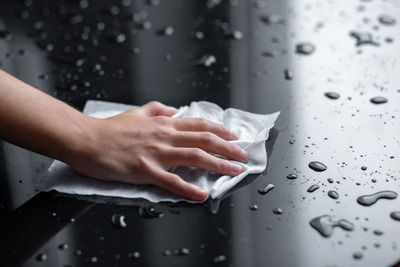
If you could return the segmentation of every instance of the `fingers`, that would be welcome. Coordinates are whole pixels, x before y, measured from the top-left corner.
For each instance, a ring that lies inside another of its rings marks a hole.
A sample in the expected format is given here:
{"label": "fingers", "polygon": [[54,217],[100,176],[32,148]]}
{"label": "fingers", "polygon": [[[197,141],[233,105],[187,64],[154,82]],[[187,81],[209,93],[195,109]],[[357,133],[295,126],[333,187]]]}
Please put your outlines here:
{"label": "fingers", "polygon": [[175,129],[182,131],[208,132],[214,133],[216,135],[226,140],[235,140],[239,138],[227,128],[224,125],[206,120],[201,118],[175,118],[174,123]]}
{"label": "fingers", "polygon": [[166,116],[170,117],[174,115],[178,110],[172,107],[170,107],[160,103],[161,102],[152,101],[136,109],[135,112],[136,112],[144,116],[149,116],[147,117],[154,116]]}
{"label": "fingers", "polygon": [[224,140],[214,134],[207,132],[179,132],[176,141],[175,139],[174,145],[179,147],[198,148],[212,153],[221,155],[230,159],[242,162],[246,162],[250,159],[248,153],[243,150],[237,145]]}
{"label": "fingers", "polygon": [[156,179],[154,184],[163,188],[171,192],[190,200],[198,201],[202,201],[206,199],[209,194],[201,188],[194,185],[185,181],[177,175],[163,170],[155,170],[153,175]]}
{"label": "fingers", "polygon": [[169,157],[169,166],[185,166],[196,167],[207,170],[226,175],[235,176],[243,172],[242,168],[238,166],[233,164],[227,160],[216,157],[209,154],[203,150],[199,148],[172,148],[168,151]]}

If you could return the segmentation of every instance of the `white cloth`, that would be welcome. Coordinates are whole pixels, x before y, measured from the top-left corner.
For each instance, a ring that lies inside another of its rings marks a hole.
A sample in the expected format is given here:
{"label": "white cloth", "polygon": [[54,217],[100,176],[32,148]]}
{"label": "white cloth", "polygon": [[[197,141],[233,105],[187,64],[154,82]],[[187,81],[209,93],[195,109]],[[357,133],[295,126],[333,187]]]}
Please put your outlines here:
{"label": "white cloth", "polygon": [[[267,155],[264,141],[268,139],[269,132],[278,116],[279,112],[268,115],[263,115],[251,113],[232,108],[224,110],[217,105],[209,102],[192,102],[190,106],[181,107],[175,117],[198,117],[223,124],[239,136],[239,140],[233,141],[250,154],[250,161],[245,164],[237,162],[244,170],[240,175],[233,177],[222,175],[192,167],[177,167],[170,170],[179,175],[184,179],[205,189],[213,200],[218,198],[250,174],[260,173],[266,168],[267,160]],[[56,190],[63,193],[83,195],[97,195],[128,198],[142,198],[154,202],[168,201],[175,202],[183,200],[188,201],[161,188],[148,185],[134,185],[112,182],[105,182],[80,175],[65,163],[55,160],[50,166],[46,175],[36,183],[36,188],[42,191]],[[103,118],[118,114],[136,106],[99,101],[88,101],[85,106],[84,113],[94,117]]]}

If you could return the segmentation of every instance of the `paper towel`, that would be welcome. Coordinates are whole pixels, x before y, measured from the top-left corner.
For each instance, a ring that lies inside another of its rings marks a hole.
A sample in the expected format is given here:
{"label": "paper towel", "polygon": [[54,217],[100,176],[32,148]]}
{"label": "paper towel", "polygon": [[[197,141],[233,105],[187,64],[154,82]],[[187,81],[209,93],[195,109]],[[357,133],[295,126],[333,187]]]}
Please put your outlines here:
{"label": "paper towel", "polygon": [[[175,117],[197,117],[223,124],[240,137],[236,141],[229,141],[238,145],[249,153],[250,159],[246,164],[234,161],[244,169],[242,173],[234,177],[218,174],[197,168],[180,166],[169,170],[180,176],[187,181],[202,187],[207,191],[212,199],[217,199],[241,181],[248,175],[260,173],[266,168],[267,160],[267,154],[265,148],[265,142],[268,138],[269,132],[280,112],[264,115],[256,114],[232,108],[224,110],[217,105],[206,101],[193,102],[188,106],[181,107]],[[56,190],[62,193],[84,195],[96,195],[112,197],[133,198],[142,198],[154,202],[168,201],[172,202],[185,201],[192,202],[158,187],[149,185],[134,185],[116,182],[107,182],[80,175],[65,163],[55,160],[51,165],[45,175],[36,183],[36,188],[42,191]],[[100,101],[87,101],[83,112],[93,117],[102,118],[113,116],[135,107],[129,105]]]}

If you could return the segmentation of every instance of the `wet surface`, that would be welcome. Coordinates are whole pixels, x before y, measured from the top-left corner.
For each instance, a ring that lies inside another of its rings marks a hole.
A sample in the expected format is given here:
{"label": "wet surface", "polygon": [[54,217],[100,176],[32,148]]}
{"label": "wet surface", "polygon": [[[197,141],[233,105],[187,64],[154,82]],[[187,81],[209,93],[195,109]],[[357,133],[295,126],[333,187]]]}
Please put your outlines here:
{"label": "wet surface", "polygon": [[[364,206],[357,203],[357,197],[385,190],[400,193],[399,148],[400,58],[399,27],[400,7],[396,1],[267,1],[214,0],[202,2],[158,0],[146,1],[37,1],[3,1],[0,5],[0,67],[21,79],[81,110],[88,98],[139,105],[155,99],[171,106],[185,105],[192,101],[205,100],[214,102],[225,108],[234,107],[258,113],[282,112],[275,126],[279,132],[270,158],[268,171],[251,179],[221,200],[194,205],[153,204],[142,201],[122,201],[98,198],[93,200],[76,199],[56,194],[34,192],[33,181],[45,173],[52,160],[3,142],[0,146],[0,182],[1,266],[84,266],[91,264],[98,266],[263,266],[389,266],[399,261],[399,198],[377,201],[374,205]],[[326,238],[309,223],[316,218],[320,218],[319,224],[333,226],[332,234]],[[112,222],[112,215],[123,215],[127,227],[117,228]],[[329,167],[320,173],[309,167],[311,161],[321,162]],[[275,188],[266,194],[258,193],[272,183]],[[336,191],[340,197],[334,200],[327,196],[330,191]],[[320,188],[310,194],[306,191],[314,183]],[[386,99],[385,103],[372,103],[376,96]],[[292,172],[298,179],[286,178]],[[383,235],[377,235],[375,229],[382,231]],[[58,248],[67,243],[67,249]]]}

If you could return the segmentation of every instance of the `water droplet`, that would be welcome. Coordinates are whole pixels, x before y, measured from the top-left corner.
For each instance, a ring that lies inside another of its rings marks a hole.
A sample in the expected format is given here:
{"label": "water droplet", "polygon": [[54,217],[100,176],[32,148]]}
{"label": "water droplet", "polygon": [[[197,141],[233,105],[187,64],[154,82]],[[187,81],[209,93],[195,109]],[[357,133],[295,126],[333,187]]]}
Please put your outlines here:
{"label": "water droplet", "polygon": [[153,207],[140,207],[139,210],[139,215],[143,218],[160,218],[164,215],[162,214],[164,213],[156,211]]}
{"label": "water droplet", "polygon": [[320,188],[319,185],[315,184],[311,185],[307,190],[307,192],[311,193],[319,189]]}
{"label": "water droplet", "polygon": [[272,184],[268,184],[268,185],[263,188],[264,189],[259,189],[258,191],[261,195],[265,195],[266,194],[274,188],[274,185]]}
{"label": "water droplet", "polygon": [[117,228],[126,228],[127,226],[126,222],[125,221],[125,216],[121,214],[115,214],[113,215],[112,215],[111,219],[111,223]]}
{"label": "water droplet", "polygon": [[350,36],[356,39],[356,46],[367,45],[380,46],[378,45],[380,44],[373,40],[371,33],[356,32],[352,31],[354,32],[350,32]]}
{"label": "water droplet", "polygon": [[243,36],[242,32],[241,32],[237,30],[233,31],[226,31],[225,34],[226,37],[234,40],[239,40],[243,38]]}
{"label": "water droplet", "polygon": [[370,99],[370,101],[371,103],[376,104],[383,104],[388,102],[387,98],[381,96],[377,96]]}
{"label": "water droplet", "polygon": [[294,77],[294,75],[292,71],[288,69],[285,69],[284,72],[284,76],[286,80],[292,80]]}
{"label": "water droplet", "polygon": [[270,57],[274,58],[278,55],[276,51],[266,51],[261,54],[266,57]]}
{"label": "water droplet", "polygon": [[394,211],[390,213],[390,217],[395,220],[400,221],[400,211]]}
{"label": "water droplet", "polygon": [[335,227],[339,227],[343,229],[343,230],[350,231],[354,230],[354,225],[350,222],[346,220],[343,219],[339,220],[334,220],[332,216],[330,215],[322,215],[324,216],[317,217],[313,219],[310,221],[310,225],[319,232],[322,236],[326,237],[330,237],[333,233],[333,231]]}
{"label": "water droplet", "polygon": [[374,234],[379,236],[382,235],[383,235],[383,231],[382,231],[378,229],[377,229],[373,231]]}
{"label": "water droplet", "polygon": [[253,204],[249,206],[249,209],[254,211],[257,210],[258,210],[258,206],[255,204]]}
{"label": "water droplet", "polygon": [[198,64],[205,67],[209,67],[214,64],[216,63],[216,57],[213,55],[206,55],[202,57],[198,62]]}
{"label": "water droplet", "polygon": [[388,191],[382,191],[369,195],[364,195],[357,198],[357,202],[362,205],[366,206],[370,206],[377,202],[380,199],[395,199],[397,198],[397,194],[396,192],[387,190]]}
{"label": "water droplet", "polygon": [[3,39],[7,41],[11,40],[12,36],[11,32],[7,30],[0,30],[0,39]]}
{"label": "water droplet", "polygon": [[191,252],[190,251],[188,248],[182,248],[178,250],[177,255],[183,255],[181,256],[187,255]]}
{"label": "water droplet", "polygon": [[140,258],[141,255],[139,251],[133,251],[135,252],[130,252],[128,253],[128,257],[131,258],[137,259]]}
{"label": "water droplet", "polygon": [[205,39],[204,38],[204,33],[201,31],[197,31],[195,34],[195,38],[199,40]]}
{"label": "water droplet", "polygon": [[63,243],[61,244],[57,247],[61,250],[67,250],[68,248],[68,244],[67,243]]}
{"label": "water droplet", "polygon": [[314,44],[307,42],[303,42],[305,43],[300,43],[296,45],[296,50],[295,48],[296,53],[304,55],[308,55],[312,54],[315,50],[315,45],[312,45]]}
{"label": "water droplet", "polygon": [[310,162],[308,166],[313,170],[317,172],[322,172],[326,170],[327,170],[327,166],[320,162],[316,161],[311,161],[313,162]]}
{"label": "water droplet", "polygon": [[289,173],[286,177],[286,178],[291,180],[299,178],[298,177],[296,174],[292,173],[290,175]]}
{"label": "water droplet", "polygon": [[396,23],[396,19],[393,17],[389,15],[380,15],[378,18],[378,20],[381,24],[389,26],[394,25]]}
{"label": "water droplet", "polygon": [[356,252],[353,254],[353,258],[357,260],[362,259],[363,255],[361,252]]}
{"label": "water droplet", "polygon": [[76,250],[74,253],[74,255],[78,256],[82,255],[82,250]]}
{"label": "water droplet", "polygon": [[335,181],[331,178],[329,178],[326,180],[330,183],[333,183]]}
{"label": "water droplet", "polygon": [[283,213],[283,210],[280,208],[275,208],[272,210],[274,214],[278,214],[279,215]]}
{"label": "water droplet", "polygon": [[47,260],[47,255],[43,253],[42,253],[38,255],[37,254],[36,260],[41,262]]}
{"label": "water droplet", "polygon": [[89,263],[97,263],[98,262],[98,258],[95,256],[91,257],[87,260]]}
{"label": "water droplet", "polygon": [[222,255],[218,255],[220,256],[216,256],[214,259],[214,263],[220,263],[226,261],[226,256]]}
{"label": "water droplet", "polygon": [[328,190],[328,196],[333,199],[338,199],[339,198],[339,194],[335,191],[334,190],[330,190],[329,192]]}
{"label": "water droplet", "polygon": [[171,255],[171,251],[167,249],[165,251],[164,249],[163,255],[166,256],[170,256]]}
{"label": "water droplet", "polygon": [[340,94],[335,92],[326,92],[324,95],[328,98],[334,100],[336,100],[340,98]]}
{"label": "water droplet", "polygon": [[361,169],[362,170],[364,171],[367,170],[367,166],[362,166]]}
{"label": "water droplet", "polygon": [[275,24],[285,24],[285,19],[278,15],[271,14],[273,15],[269,15],[261,16],[260,18],[262,22],[268,25]]}
{"label": "water droplet", "polygon": [[166,26],[168,27],[165,27],[163,31],[162,30],[163,35],[168,36],[169,36],[173,35],[174,31],[174,28],[170,26]]}

